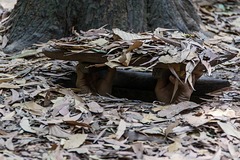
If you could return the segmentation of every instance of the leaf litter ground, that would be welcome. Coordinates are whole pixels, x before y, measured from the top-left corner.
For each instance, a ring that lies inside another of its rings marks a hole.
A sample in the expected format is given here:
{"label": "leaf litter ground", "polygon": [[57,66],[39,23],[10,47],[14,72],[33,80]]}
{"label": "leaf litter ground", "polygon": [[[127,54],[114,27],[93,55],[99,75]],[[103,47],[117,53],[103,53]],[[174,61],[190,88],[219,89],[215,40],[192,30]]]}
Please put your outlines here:
{"label": "leaf litter ground", "polygon": [[[136,100],[128,100],[123,98],[95,96],[88,94],[79,94],[71,89],[63,87],[54,82],[58,79],[64,77],[75,70],[76,63],[59,60],[52,60],[32,51],[30,55],[23,53],[22,57],[6,59],[0,61],[0,130],[0,159],[143,159],[147,160],[164,159],[232,159],[236,160],[240,158],[240,118],[239,102],[240,98],[239,55],[231,60],[213,68],[213,77],[228,79],[232,86],[208,94],[213,97],[200,104],[192,102],[183,102],[176,105],[164,106],[157,102],[149,103]],[[201,6],[199,13],[207,27],[208,31],[215,32],[216,43],[223,41],[239,48],[239,23],[237,19],[240,13],[235,2],[229,1],[210,4],[206,0],[195,4]],[[71,82],[66,77],[65,81]]]}

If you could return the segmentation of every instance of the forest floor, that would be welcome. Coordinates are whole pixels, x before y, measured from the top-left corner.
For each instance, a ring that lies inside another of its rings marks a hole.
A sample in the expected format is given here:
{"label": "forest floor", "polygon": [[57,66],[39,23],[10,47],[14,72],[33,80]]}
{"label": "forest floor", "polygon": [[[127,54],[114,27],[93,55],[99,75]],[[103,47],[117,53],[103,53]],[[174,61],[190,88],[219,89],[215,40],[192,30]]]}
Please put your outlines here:
{"label": "forest floor", "polygon": [[[113,159],[178,160],[194,159],[203,160],[236,160],[240,159],[240,55],[227,62],[218,65],[213,68],[211,77],[229,80],[231,86],[208,94],[210,98],[199,104],[192,102],[183,102],[176,105],[163,106],[156,101],[152,103],[123,98],[96,96],[89,94],[79,94],[75,89],[67,88],[55,83],[59,78],[68,83],[72,83],[68,75],[75,71],[76,62],[53,60],[35,51],[26,50],[19,56],[8,57],[2,52],[0,62],[0,160],[23,159],[48,159],[52,160],[77,159]],[[214,34],[215,42],[222,41],[240,49],[240,7],[235,0],[222,0],[209,2],[205,1],[195,2],[206,29]]]}

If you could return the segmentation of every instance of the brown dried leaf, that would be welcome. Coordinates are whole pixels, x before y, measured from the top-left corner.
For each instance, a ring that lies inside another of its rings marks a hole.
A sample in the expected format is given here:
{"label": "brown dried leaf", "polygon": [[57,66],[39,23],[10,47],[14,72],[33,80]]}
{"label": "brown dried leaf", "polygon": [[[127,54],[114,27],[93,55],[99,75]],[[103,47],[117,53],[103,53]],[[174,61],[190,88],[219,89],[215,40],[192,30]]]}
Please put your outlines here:
{"label": "brown dried leaf", "polygon": [[125,66],[127,67],[130,63],[132,57],[132,53],[126,53],[128,54],[123,53],[122,55],[118,57],[106,62],[105,64],[111,68],[117,68],[115,67]]}
{"label": "brown dried leaf", "polygon": [[113,29],[112,30],[114,34],[119,36],[122,40],[130,40],[143,39],[147,39],[145,38],[149,39],[152,37],[150,36],[142,36],[137,34],[131,33],[126,32],[121,30],[117,28]]}
{"label": "brown dried leaf", "polygon": [[177,140],[175,140],[175,142],[169,145],[168,150],[168,152],[177,152],[179,149],[180,148],[182,147],[181,143]]}
{"label": "brown dried leaf", "polygon": [[14,146],[12,141],[13,137],[10,137],[10,139],[9,137],[5,143],[6,148],[13,151],[14,150]]}
{"label": "brown dried leaf", "polygon": [[153,127],[151,128],[145,129],[141,131],[142,133],[151,134],[163,134],[163,129],[160,127]]}
{"label": "brown dried leaf", "polygon": [[160,118],[157,117],[156,114],[148,113],[150,114],[143,114],[143,118],[141,117],[140,116],[141,120],[141,123],[150,123],[155,121],[156,122],[166,121],[166,119]]}
{"label": "brown dried leaf", "polygon": [[5,131],[1,130],[0,129],[0,134],[3,135],[7,135],[7,133]]}
{"label": "brown dried leaf", "polygon": [[83,127],[91,128],[91,126],[85,123],[78,122],[74,121],[63,121],[69,124]]}
{"label": "brown dried leaf", "polygon": [[89,42],[90,44],[94,44],[102,47],[109,43],[108,41],[102,38],[99,38],[99,39]]}
{"label": "brown dried leaf", "polygon": [[124,142],[121,142],[117,140],[106,138],[103,139],[103,140],[108,143],[111,144],[116,145],[114,146],[118,146],[126,148],[130,148],[130,146],[129,145],[125,145]]}
{"label": "brown dried leaf", "polygon": [[9,83],[1,83],[0,86],[0,88],[15,89],[20,88],[18,85],[14,85]]}
{"label": "brown dried leaf", "polygon": [[54,153],[54,158],[57,160],[64,160],[65,158],[63,156],[63,152],[60,145],[59,144]]}
{"label": "brown dried leaf", "polygon": [[15,77],[15,76],[8,74],[4,74],[0,73],[0,78],[1,76],[0,80],[0,84],[1,83],[13,80]]}
{"label": "brown dried leaf", "polygon": [[171,158],[169,159],[174,160],[186,160],[186,158],[184,154],[180,153],[175,153],[169,157]]}
{"label": "brown dried leaf", "polygon": [[[190,75],[191,77],[192,75],[192,73],[197,65],[198,65],[199,61],[191,61],[187,63],[185,70],[186,74],[185,79],[185,83],[186,83]],[[192,84],[192,80],[191,83]],[[194,85],[190,85],[192,86]]]}
{"label": "brown dried leaf", "polygon": [[176,78],[174,83],[174,87],[172,95],[170,102],[171,104],[173,100],[178,89],[179,85],[179,80]]}
{"label": "brown dried leaf", "polygon": [[90,111],[94,113],[102,113],[104,111],[103,107],[101,107],[97,102],[91,101],[93,102],[87,103],[87,107],[88,106]]}
{"label": "brown dried leaf", "polygon": [[181,58],[179,54],[177,54],[173,56],[172,56],[168,54],[167,55],[161,56],[160,57],[158,60],[160,62],[165,64],[180,63]]}
{"label": "brown dried leaf", "polygon": [[77,152],[79,154],[90,154],[89,149],[84,147],[79,147],[81,148],[75,148],[67,150],[70,152]]}
{"label": "brown dried leaf", "polygon": [[213,158],[210,159],[212,160],[221,160],[221,155],[222,151],[220,146],[218,150],[216,153]]}
{"label": "brown dried leaf", "polygon": [[59,113],[64,116],[68,114],[69,112],[69,107],[70,103],[68,99],[63,98],[62,100],[61,98],[59,102],[58,100],[55,104],[54,102],[54,111],[53,109],[52,114],[54,117]]}
{"label": "brown dried leaf", "polygon": [[32,133],[36,133],[36,131],[32,129],[29,123],[29,119],[28,121],[27,117],[23,117],[21,121],[20,120],[20,125],[21,127],[24,131]]}
{"label": "brown dried leaf", "polygon": [[167,157],[162,157],[150,156],[144,155],[143,158],[143,160],[171,160]]}
{"label": "brown dried leaf", "polygon": [[234,160],[238,160],[239,156],[239,152],[238,154],[236,150],[235,151],[236,146],[234,146],[232,142],[229,142],[228,145],[228,149],[233,159]]}
{"label": "brown dried leaf", "polygon": [[124,133],[126,129],[126,125],[127,125],[125,121],[123,120],[121,120],[117,129],[116,135],[116,139],[120,139],[121,137]]}
{"label": "brown dried leaf", "polygon": [[1,137],[0,140],[0,147],[3,148],[4,148],[5,144],[5,142]]}
{"label": "brown dried leaf", "polygon": [[13,116],[15,115],[15,111],[11,112],[10,112],[4,115],[1,119],[1,121],[8,120],[14,120],[14,117]]}
{"label": "brown dried leaf", "polygon": [[133,145],[132,144],[132,148],[138,159],[142,159],[143,157],[143,155],[144,147],[142,143],[137,143]]}
{"label": "brown dried leaf", "polygon": [[[181,79],[180,79],[178,74],[176,72],[174,68],[175,67],[176,68],[180,68],[180,64],[175,64],[177,65],[168,65],[168,67],[172,74],[182,83],[183,83]],[[179,70],[180,72],[180,69]]]}
{"label": "brown dried leaf", "polygon": [[70,133],[65,130],[64,130],[58,126],[56,125],[49,125],[49,134],[54,136],[62,138],[60,137],[64,138],[69,137],[72,135]]}
{"label": "brown dried leaf", "polygon": [[5,48],[8,42],[8,39],[6,35],[4,35],[2,41],[2,49]]}
{"label": "brown dried leaf", "polygon": [[127,53],[133,50],[142,46],[143,44],[143,42],[141,41],[135,41],[134,44],[129,47],[125,53]]}
{"label": "brown dried leaf", "polygon": [[218,124],[226,134],[233,136],[239,139],[240,139],[240,133],[234,126],[234,125],[229,122],[225,123],[223,123],[219,121],[217,122]]}
{"label": "brown dried leaf", "polygon": [[178,120],[175,122],[170,124],[165,131],[165,137],[167,137],[169,133],[173,131],[173,127],[174,129],[180,122],[180,120]]}
{"label": "brown dried leaf", "polygon": [[11,88],[12,96],[11,103],[13,103],[21,99],[19,96],[20,96],[18,92],[16,90],[12,89]]}
{"label": "brown dried leaf", "polygon": [[227,108],[225,111],[220,109],[212,110],[206,112],[206,114],[210,115],[217,119],[225,119],[226,117],[233,118],[231,117],[236,117],[235,111],[231,109]]}
{"label": "brown dried leaf", "polygon": [[173,104],[169,107],[166,109],[164,109],[159,112],[158,111],[158,116],[163,117],[165,117],[170,118],[183,111],[188,109],[192,109],[197,107],[200,105],[193,102],[187,101],[184,102],[181,102],[177,104]]}
{"label": "brown dried leaf", "polygon": [[31,102],[20,103],[16,103],[12,106],[15,107],[20,106],[25,110],[29,111],[31,114],[35,115],[39,115],[39,116],[46,112],[47,109],[39,105],[33,101],[29,101]]}
{"label": "brown dried leaf", "polygon": [[83,114],[78,114],[74,116],[70,117],[68,113],[65,117],[64,115],[63,121],[67,122],[70,121],[75,121],[79,120],[79,119],[82,115]]}
{"label": "brown dried leaf", "polygon": [[211,74],[211,68],[212,70],[210,63],[206,62],[208,61],[202,60],[201,61],[201,62],[205,67],[207,69],[209,77]]}
{"label": "brown dried leaf", "polygon": [[71,136],[70,135],[69,140],[66,141],[63,148],[66,149],[78,148],[78,147],[84,143],[88,135],[86,134],[76,134]]}
{"label": "brown dried leaf", "polygon": [[102,137],[102,135],[106,132],[107,128],[105,128],[105,129],[100,132],[100,133],[94,141],[93,143],[95,143],[100,139],[98,138]]}
{"label": "brown dried leaf", "polygon": [[212,119],[209,117],[204,116],[206,115],[198,116],[194,116],[193,113],[188,114],[182,115],[183,116],[183,120],[187,122],[191,125],[195,127],[201,126],[202,125],[210,121]]}

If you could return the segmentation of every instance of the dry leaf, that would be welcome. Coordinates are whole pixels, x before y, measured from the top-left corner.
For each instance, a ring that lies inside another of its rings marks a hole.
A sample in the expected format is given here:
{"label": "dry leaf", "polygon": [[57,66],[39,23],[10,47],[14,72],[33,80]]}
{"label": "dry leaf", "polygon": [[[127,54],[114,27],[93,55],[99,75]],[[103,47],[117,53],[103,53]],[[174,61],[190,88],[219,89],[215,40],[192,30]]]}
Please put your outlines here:
{"label": "dry leaf", "polygon": [[143,114],[143,118],[141,120],[142,123],[149,123],[155,121],[157,122],[166,121],[166,119],[156,117],[156,115],[154,114],[148,113],[150,114]]}
{"label": "dry leaf", "polygon": [[2,49],[5,48],[8,42],[8,39],[6,35],[4,35],[2,41]]}
{"label": "dry leaf", "polygon": [[121,120],[117,129],[116,135],[116,139],[120,139],[121,137],[124,133],[126,129],[126,125],[127,125],[125,121],[123,120]]}
{"label": "dry leaf", "polygon": [[210,159],[212,160],[221,160],[221,155],[222,151],[220,147],[219,147],[218,151],[216,153],[213,158]]}
{"label": "dry leaf", "polygon": [[29,122],[29,120],[25,117],[24,116],[20,122],[20,125],[21,127],[24,131],[32,133],[36,133],[36,131],[31,128]]}
{"label": "dry leaf", "polygon": [[153,127],[151,128],[142,130],[141,132],[143,133],[150,134],[163,134],[164,133],[162,128],[160,127]]}
{"label": "dry leaf", "polygon": [[15,115],[15,111],[8,113],[4,115],[1,119],[1,121],[8,120],[14,120],[14,117],[13,116]]}
{"label": "dry leaf", "polygon": [[[186,83],[189,77],[190,76],[191,76],[193,71],[197,65],[198,63],[198,61],[192,62],[194,61],[191,61],[187,63],[185,71],[186,73],[185,79],[185,83]],[[192,81],[189,82],[191,82],[191,86],[193,86],[192,83]]]}
{"label": "dry leaf", "polygon": [[204,65],[208,72],[209,77],[211,74],[212,69],[210,63],[206,62],[208,61],[202,60],[201,59],[201,63]]}
{"label": "dry leaf", "polygon": [[180,148],[182,147],[181,143],[179,143],[176,139],[175,142],[169,145],[168,150],[170,152],[177,152],[179,149]]}
{"label": "dry leaf", "polygon": [[94,113],[102,113],[104,111],[103,107],[101,107],[98,103],[93,101],[94,102],[87,103],[87,107],[88,106],[90,111]]}
{"label": "dry leaf", "polygon": [[171,160],[167,157],[162,157],[150,156],[144,155],[143,158],[143,160]]}
{"label": "dry leaf", "polygon": [[71,135],[71,134],[65,130],[64,130],[60,127],[57,125],[49,125],[49,134],[57,137],[60,137],[64,138],[72,136]]}
{"label": "dry leaf", "polygon": [[235,150],[236,146],[232,144],[234,143],[230,142],[228,144],[228,149],[233,159],[234,160],[240,160],[238,159],[239,157],[239,153],[236,152],[239,152]]}
{"label": "dry leaf", "polygon": [[79,119],[82,115],[83,114],[78,114],[75,116],[70,117],[68,113],[65,117],[64,115],[63,121],[67,122],[68,121],[75,121],[79,120]]}
{"label": "dry leaf", "polygon": [[108,44],[108,41],[102,38],[95,40],[90,42],[90,44],[95,44],[102,47],[102,46],[106,46],[104,45]]}
{"label": "dry leaf", "polygon": [[0,134],[3,135],[7,135],[7,133],[5,131],[1,130],[0,129]]}
{"label": "dry leaf", "polygon": [[240,139],[240,133],[230,122],[224,123],[223,123],[219,121],[217,122],[218,124],[226,134],[233,136],[239,139]]}
{"label": "dry leaf", "polygon": [[20,85],[22,85],[26,84],[26,79],[21,78],[23,79],[16,79],[15,77],[14,82],[15,82]]}
{"label": "dry leaf", "polygon": [[178,55],[172,56],[168,54],[164,56],[162,56],[157,60],[160,62],[165,64],[180,63],[181,59],[180,55],[176,54]]}
{"label": "dry leaf", "polygon": [[224,111],[219,109],[213,110],[211,110],[205,113],[211,115],[216,118],[227,117],[231,118],[232,117],[236,117],[235,111],[229,108],[226,108],[228,109]]}
{"label": "dry leaf", "polygon": [[0,160],[4,160],[4,155],[0,154]]}
{"label": "dry leaf", "polygon": [[206,117],[205,115],[199,116],[195,116],[191,113],[189,114],[181,115],[183,116],[183,120],[187,122],[192,126],[197,127],[202,125],[210,121],[211,119],[211,117]]}
{"label": "dry leaf", "polygon": [[69,112],[69,107],[70,103],[68,99],[63,98],[62,100],[61,98],[59,102],[58,100],[55,104],[54,102],[54,111],[53,109],[52,114],[54,117],[59,113],[64,116],[68,114]]}
{"label": "dry leaf", "polygon": [[54,158],[57,160],[64,160],[65,158],[63,156],[63,152],[59,144],[54,153]]}
{"label": "dry leaf", "polygon": [[79,147],[81,148],[75,148],[67,150],[70,152],[77,152],[79,154],[90,154],[89,149],[84,147]]}
{"label": "dry leaf", "polygon": [[14,150],[14,146],[12,141],[13,137],[10,137],[10,139],[9,137],[5,143],[6,148],[13,151]]}
{"label": "dry leaf", "polygon": [[181,102],[177,104],[174,104],[169,107],[166,109],[164,109],[159,112],[158,111],[158,116],[163,117],[165,117],[170,118],[183,111],[184,110],[192,109],[197,107],[200,105],[193,102],[187,101],[184,102]]}
{"label": "dry leaf", "polygon": [[1,83],[0,86],[0,88],[15,89],[20,88],[18,85],[14,85],[9,83]]}
{"label": "dry leaf", "polygon": [[171,133],[174,127],[175,128],[180,122],[180,120],[175,121],[177,122],[172,123],[169,125],[168,126],[165,131],[165,136],[167,137],[169,133]]}
{"label": "dry leaf", "polygon": [[11,103],[13,103],[21,99],[19,94],[16,90],[12,89],[11,90],[12,94],[12,98]]}
{"label": "dry leaf", "polygon": [[16,103],[12,106],[15,107],[20,106],[25,110],[26,110],[32,114],[35,115],[39,115],[39,116],[44,114],[46,112],[46,108],[43,107],[39,105],[33,101],[29,101],[31,102],[20,103]]}
{"label": "dry leaf", "polygon": [[132,148],[136,155],[138,159],[143,159],[143,155],[144,147],[142,143],[137,143],[133,145],[132,144]]}
{"label": "dry leaf", "polygon": [[127,53],[133,50],[134,49],[141,47],[143,44],[143,42],[139,41],[135,41],[134,44],[129,47],[125,53]]}
{"label": "dry leaf", "polygon": [[103,138],[104,141],[110,144],[112,144],[116,146],[123,147],[126,149],[131,147],[129,145],[125,145],[124,142],[121,142],[117,140],[107,138]]}
{"label": "dry leaf", "polygon": [[8,74],[1,74],[0,72],[0,78],[1,76],[0,80],[0,84],[1,83],[13,80],[16,76],[15,76]]}
{"label": "dry leaf", "polygon": [[105,64],[111,68],[117,68],[115,67],[125,66],[127,67],[130,63],[132,57],[132,53],[126,53],[128,54],[123,54],[120,56],[105,63]]}
{"label": "dry leaf", "polygon": [[171,103],[172,103],[174,98],[179,86],[179,80],[177,79],[175,79],[173,92],[170,102]]}
{"label": "dry leaf", "polygon": [[66,149],[78,148],[78,147],[84,143],[88,135],[86,134],[76,134],[71,136],[70,135],[69,140],[66,141],[63,148]]}
{"label": "dry leaf", "polygon": [[169,158],[172,160],[186,160],[186,159],[185,155],[176,153]]}
{"label": "dry leaf", "polygon": [[83,113],[88,113],[88,110],[86,106],[84,105],[86,104],[76,99],[74,100],[75,102],[75,106],[73,107],[77,109],[75,110],[79,110]]}
{"label": "dry leaf", "polygon": [[121,30],[117,28],[113,29],[112,30],[114,34],[119,36],[122,40],[129,40],[144,39],[149,39],[152,37],[150,36],[141,36],[137,34],[131,33],[126,32]]}

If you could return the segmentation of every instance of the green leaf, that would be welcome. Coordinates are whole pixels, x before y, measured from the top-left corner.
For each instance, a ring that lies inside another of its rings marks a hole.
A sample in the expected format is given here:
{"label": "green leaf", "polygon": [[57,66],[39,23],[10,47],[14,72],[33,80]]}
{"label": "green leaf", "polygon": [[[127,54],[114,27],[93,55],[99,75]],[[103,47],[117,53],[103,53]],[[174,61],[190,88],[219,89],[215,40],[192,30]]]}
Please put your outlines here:
{"label": "green leaf", "polygon": [[92,50],[98,53],[102,53],[106,54],[108,52],[106,51],[98,50],[93,48],[90,50]]}
{"label": "green leaf", "polygon": [[32,56],[37,54],[40,53],[38,50],[23,50],[21,53],[21,54],[9,57],[1,58],[4,59],[11,59],[22,58]]}
{"label": "green leaf", "polygon": [[219,4],[219,8],[223,11],[226,11],[226,9],[224,5],[223,4]]}

